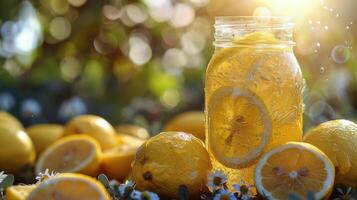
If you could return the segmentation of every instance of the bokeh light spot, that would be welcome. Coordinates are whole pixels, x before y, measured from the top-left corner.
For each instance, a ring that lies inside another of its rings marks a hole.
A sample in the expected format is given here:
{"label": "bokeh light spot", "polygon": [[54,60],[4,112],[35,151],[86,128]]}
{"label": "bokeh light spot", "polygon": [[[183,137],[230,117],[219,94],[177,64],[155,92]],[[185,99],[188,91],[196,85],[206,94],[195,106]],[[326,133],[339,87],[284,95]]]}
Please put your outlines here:
{"label": "bokeh light spot", "polygon": [[189,4],[181,3],[177,3],[174,8],[174,12],[172,18],[171,16],[170,24],[174,27],[184,27],[188,25],[193,22],[195,16],[195,12],[193,8]]}
{"label": "bokeh light spot", "polygon": [[189,54],[197,54],[201,52],[205,46],[206,41],[204,37],[203,38],[199,32],[191,31],[189,31],[182,35],[181,40],[181,44],[184,51]]}
{"label": "bokeh light spot", "polygon": [[51,22],[49,28],[50,33],[55,39],[59,40],[63,40],[69,37],[69,36],[71,32],[71,25],[69,21],[64,17],[55,17]]}
{"label": "bokeh light spot", "polygon": [[50,1],[51,5],[50,3],[52,9],[55,13],[60,15],[64,14],[68,11],[69,7],[69,5],[67,1],[61,0],[52,0]]}
{"label": "bokeh light spot", "polygon": [[162,59],[162,63],[167,72],[172,73],[179,73],[182,71],[182,67],[184,67],[187,63],[187,58],[184,52],[180,49],[175,48],[171,48],[166,51]]}
{"label": "bokeh light spot", "polygon": [[145,22],[148,17],[148,15],[146,11],[142,6],[135,4],[129,4],[126,8],[127,15],[131,20],[133,22],[137,24]]}
{"label": "bokeh light spot", "polygon": [[85,4],[87,0],[68,0],[68,1],[71,5],[75,7],[79,7]]}
{"label": "bokeh light spot", "polygon": [[180,96],[179,92],[175,89],[170,89],[165,91],[164,92],[160,98],[160,102],[167,108],[171,109],[177,106],[180,101]]}
{"label": "bokeh light spot", "polygon": [[119,10],[114,6],[110,5],[104,5],[102,11],[104,16],[110,20],[115,20],[119,19],[121,15]]}
{"label": "bokeh light spot", "polygon": [[146,41],[138,37],[135,38],[137,39],[133,39],[131,38],[129,46],[130,50],[129,51],[129,57],[132,61],[134,63],[137,65],[143,65],[147,63],[150,60],[152,56],[152,52],[151,48]]}
{"label": "bokeh light spot", "polygon": [[331,52],[331,56],[334,62],[340,64],[344,63],[348,61],[351,55],[350,56],[350,51],[346,45],[336,45],[332,50]]}

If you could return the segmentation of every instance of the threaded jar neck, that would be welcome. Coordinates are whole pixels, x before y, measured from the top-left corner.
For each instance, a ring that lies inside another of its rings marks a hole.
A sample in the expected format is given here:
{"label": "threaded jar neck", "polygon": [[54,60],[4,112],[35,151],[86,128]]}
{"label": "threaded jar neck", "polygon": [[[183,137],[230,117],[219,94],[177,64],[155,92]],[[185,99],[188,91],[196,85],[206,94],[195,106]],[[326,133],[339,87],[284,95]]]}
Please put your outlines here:
{"label": "threaded jar neck", "polygon": [[215,31],[215,39],[214,43],[215,47],[245,46],[252,46],[262,48],[266,47],[267,48],[289,47],[294,45],[293,36],[293,31],[294,25],[292,22],[290,17],[265,17],[243,16],[221,16],[215,18],[215,25],[214,23]]}

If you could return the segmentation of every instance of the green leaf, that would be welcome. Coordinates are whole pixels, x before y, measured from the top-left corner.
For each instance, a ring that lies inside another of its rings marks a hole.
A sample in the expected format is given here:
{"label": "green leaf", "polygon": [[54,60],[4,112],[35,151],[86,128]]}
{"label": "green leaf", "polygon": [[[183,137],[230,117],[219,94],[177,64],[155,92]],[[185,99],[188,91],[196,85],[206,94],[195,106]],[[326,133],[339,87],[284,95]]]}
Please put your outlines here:
{"label": "green leaf", "polygon": [[189,198],[189,191],[186,185],[180,185],[178,189],[179,195],[179,199],[182,200],[188,200]]}
{"label": "green leaf", "polygon": [[7,175],[5,179],[0,183],[0,188],[3,188],[4,189],[8,187],[13,185],[14,181],[14,176],[10,174],[8,175]]}
{"label": "green leaf", "polygon": [[106,175],[101,173],[101,174],[98,175],[98,181],[100,181],[105,187],[109,188],[110,186],[109,181]]}

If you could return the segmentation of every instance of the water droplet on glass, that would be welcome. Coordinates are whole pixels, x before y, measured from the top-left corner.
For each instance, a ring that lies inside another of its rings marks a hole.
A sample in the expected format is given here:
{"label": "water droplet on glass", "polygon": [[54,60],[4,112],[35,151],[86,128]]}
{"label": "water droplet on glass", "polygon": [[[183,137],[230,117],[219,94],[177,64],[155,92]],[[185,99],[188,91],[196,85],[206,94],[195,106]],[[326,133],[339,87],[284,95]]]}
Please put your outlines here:
{"label": "water droplet on glass", "polygon": [[320,47],[321,45],[318,41],[316,44],[317,47]]}
{"label": "water droplet on glass", "polygon": [[348,29],[350,29],[350,26],[347,25],[345,28]]}
{"label": "water droplet on glass", "polygon": [[350,57],[350,51],[346,45],[337,45],[332,49],[331,54],[331,56],[334,61],[335,62],[340,64],[343,63],[347,62]]}
{"label": "water droplet on glass", "polygon": [[325,68],[324,67],[320,67],[320,72],[321,74],[325,72]]}

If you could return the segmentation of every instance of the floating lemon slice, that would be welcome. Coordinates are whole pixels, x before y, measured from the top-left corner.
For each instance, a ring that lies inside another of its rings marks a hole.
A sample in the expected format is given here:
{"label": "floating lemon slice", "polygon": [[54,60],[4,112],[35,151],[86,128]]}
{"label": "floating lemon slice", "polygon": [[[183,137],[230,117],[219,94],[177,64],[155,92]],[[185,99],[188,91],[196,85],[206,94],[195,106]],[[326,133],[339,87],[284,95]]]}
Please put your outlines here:
{"label": "floating lemon slice", "polygon": [[335,174],[334,165],[324,153],[312,145],[300,142],[290,142],[274,149],[264,155],[263,156],[258,163],[255,172],[255,182],[257,190],[267,199],[279,200],[288,199],[288,195],[293,193],[298,195],[303,198],[307,197],[308,192],[313,192],[316,199],[321,199],[328,196],[332,190]]}
{"label": "floating lemon slice", "polygon": [[53,144],[42,153],[36,165],[36,173],[42,172],[48,169],[55,172],[76,172],[85,174],[90,175],[95,175],[98,171],[100,163],[100,156],[101,152],[99,143],[94,139],[89,136],[83,135],[66,136]]}
{"label": "floating lemon slice", "polygon": [[47,180],[38,185],[28,196],[27,200],[56,200],[60,199],[62,200],[66,199],[75,200],[111,200],[103,185],[96,180],[88,176],[77,174],[65,173],[57,176],[53,178]]}
{"label": "floating lemon slice", "polygon": [[240,168],[249,165],[261,154],[268,143],[272,132],[272,123],[267,110],[261,99],[250,90],[236,87],[223,87],[219,89],[212,95],[210,103],[208,106],[208,116],[212,116],[208,120],[208,127],[210,132],[209,137],[210,150],[218,161],[230,168]]}
{"label": "floating lemon slice", "polygon": [[36,187],[36,185],[14,185],[16,186],[11,186],[7,188],[6,189],[6,199],[9,200],[25,200],[31,191],[35,189]]}

